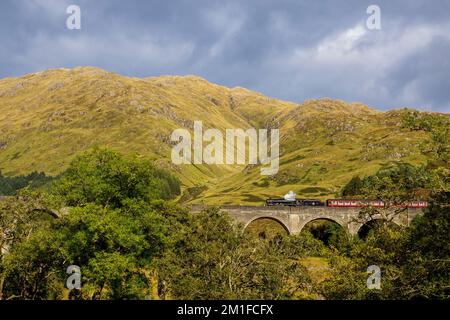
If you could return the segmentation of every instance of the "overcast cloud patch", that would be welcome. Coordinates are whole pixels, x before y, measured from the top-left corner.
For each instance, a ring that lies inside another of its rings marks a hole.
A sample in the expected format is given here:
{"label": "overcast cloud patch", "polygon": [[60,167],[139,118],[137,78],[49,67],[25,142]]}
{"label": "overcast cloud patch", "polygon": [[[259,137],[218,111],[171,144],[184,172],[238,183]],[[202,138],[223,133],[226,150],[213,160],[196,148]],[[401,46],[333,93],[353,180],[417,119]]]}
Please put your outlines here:
{"label": "overcast cloud patch", "polygon": [[367,7],[374,3],[366,1],[257,1],[121,1],[115,0],[75,1],[82,9],[82,30],[69,30],[65,27],[66,7],[74,1],[36,0],[3,0],[0,5],[0,39],[2,46],[0,53],[0,77],[17,76],[50,68],[90,65],[131,76],[155,76],[165,74],[196,74],[218,84],[246,87],[274,97],[300,102],[310,98],[328,97],[362,102],[376,108],[385,109],[409,106],[425,110],[450,112],[450,1],[375,1],[381,9],[382,30],[368,30],[365,26]]}

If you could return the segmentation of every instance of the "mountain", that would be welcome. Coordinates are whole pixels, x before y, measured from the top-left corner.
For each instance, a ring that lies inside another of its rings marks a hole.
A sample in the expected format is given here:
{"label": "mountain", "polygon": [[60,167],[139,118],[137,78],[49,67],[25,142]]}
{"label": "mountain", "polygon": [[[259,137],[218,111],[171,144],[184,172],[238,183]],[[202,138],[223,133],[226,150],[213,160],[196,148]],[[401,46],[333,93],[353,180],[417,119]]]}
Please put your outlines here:
{"label": "mountain", "polygon": [[[183,201],[211,203],[258,204],[268,197],[280,196],[292,190],[302,197],[326,198],[331,196],[355,175],[367,175],[395,162],[423,163],[427,160],[418,150],[426,134],[401,129],[400,122],[404,110],[381,112],[361,104],[329,99],[308,100],[300,104],[279,100],[242,88],[229,88],[217,85],[195,76],[165,76],[150,78],[130,78],[88,66],[71,69],[56,69],[0,80],[0,169],[4,174],[13,175],[39,171],[54,175],[63,171],[74,156],[95,145],[106,146],[121,152],[155,160],[160,166],[169,168],[179,177],[184,186]],[[261,177],[259,165],[186,165],[176,166],[169,161],[173,142],[169,141],[172,131],[178,128],[192,129],[196,120],[201,120],[204,127],[224,130],[228,128],[280,128],[280,167],[277,175]]]}

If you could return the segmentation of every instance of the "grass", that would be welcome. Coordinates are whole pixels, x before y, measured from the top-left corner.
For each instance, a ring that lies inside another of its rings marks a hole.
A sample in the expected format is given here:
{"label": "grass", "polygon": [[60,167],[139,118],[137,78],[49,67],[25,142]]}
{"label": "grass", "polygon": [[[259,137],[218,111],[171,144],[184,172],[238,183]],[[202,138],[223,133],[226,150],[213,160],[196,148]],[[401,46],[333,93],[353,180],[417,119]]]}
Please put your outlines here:
{"label": "grass", "polygon": [[[155,160],[158,165],[172,170],[180,179],[185,189],[202,185],[202,189],[184,199],[193,203],[220,204],[229,203],[259,205],[269,196],[278,198],[293,189],[300,197],[330,198],[354,176],[372,174],[387,163],[402,161],[416,164],[425,162],[427,158],[419,153],[419,146],[426,134],[401,129],[399,125],[402,111],[379,112],[363,105],[328,99],[309,100],[299,104],[274,99],[243,88],[228,88],[210,83],[201,78],[193,76],[168,76],[141,79],[125,77],[94,68],[83,68],[50,70],[21,77],[0,80],[0,169],[7,175],[25,174],[34,171],[42,171],[49,175],[58,175],[76,155],[95,145],[105,146],[126,154],[137,154],[141,157]],[[195,120],[202,120],[204,128],[261,128],[272,127],[280,129],[280,167],[277,175],[270,177],[260,175],[260,166],[208,165],[188,165],[174,166],[170,160],[171,147],[170,134],[176,128],[191,128]]]}
{"label": "grass", "polygon": [[308,257],[300,259],[300,263],[306,267],[313,282],[315,283],[319,283],[323,281],[331,278],[330,267],[326,258],[320,257]]}
{"label": "grass", "polygon": [[262,237],[268,239],[272,239],[278,235],[286,235],[289,233],[284,228],[278,221],[268,218],[262,218],[251,222],[246,228],[245,231],[256,237]]}

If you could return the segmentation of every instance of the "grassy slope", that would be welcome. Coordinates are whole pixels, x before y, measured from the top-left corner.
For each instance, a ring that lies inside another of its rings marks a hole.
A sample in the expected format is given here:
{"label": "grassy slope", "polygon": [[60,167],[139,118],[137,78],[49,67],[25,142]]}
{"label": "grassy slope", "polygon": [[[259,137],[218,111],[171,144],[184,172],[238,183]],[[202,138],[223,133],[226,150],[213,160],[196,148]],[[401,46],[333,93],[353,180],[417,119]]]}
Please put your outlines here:
{"label": "grassy slope", "polygon": [[[181,77],[169,76],[142,79],[125,77],[98,69],[84,68],[50,70],[25,76],[0,80],[0,169],[5,173],[12,175],[38,170],[51,174],[60,173],[75,155],[95,145],[105,145],[122,152],[156,160],[159,164],[175,171],[186,187],[203,186],[204,191],[194,197],[193,202],[249,204],[259,204],[268,196],[279,196],[291,190],[304,197],[330,197],[355,174],[366,175],[395,161],[422,162],[426,159],[420,154],[418,146],[425,137],[421,133],[402,130],[399,126],[401,111],[379,112],[362,105],[327,99],[305,101],[302,105],[265,97],[258,93],[241,88],[228,88],[213,84],[194,76]],[[223,130],[227,128],[279,128],[281,137],[280,170],[275,177],[260,176],[259,166],[219,166],[197,165],[173,166],[170,161],[170,134],[176,127],[192,128],[194,120],[203,120],[204,128],[213,127]]]}

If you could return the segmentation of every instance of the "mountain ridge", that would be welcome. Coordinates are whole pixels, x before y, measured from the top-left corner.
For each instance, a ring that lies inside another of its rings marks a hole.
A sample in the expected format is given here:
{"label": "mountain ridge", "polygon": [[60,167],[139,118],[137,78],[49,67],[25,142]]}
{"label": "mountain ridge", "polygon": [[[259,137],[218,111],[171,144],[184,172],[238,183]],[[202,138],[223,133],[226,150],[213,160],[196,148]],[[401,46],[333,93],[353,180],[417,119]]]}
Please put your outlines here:
{"label": "mountain ridge", "polygon": [[[282,195],[290,190],[316,197],[327,197],[334,193],[353,175],[369,174],[384,166],[397,162],[423,163],[426,159],[419,151],[419,143],[425,139],[424,133],[404,131],[399,125],[404,110],[379,111],[359,103],[353,103],[327,98],[306,100],[301,104],[273,98],[241,87],[230,88],[209,82],[199,76],[166,76],[139,78],[123,76],[93,67],[79,67],[72,69],[52,69],[15,78],[0,79],[0,170],[9,175],[21,174],[36,170],[52,174],[59,174],[77,154],[96,145],[107,146],[120,152],[138,154],[174,171],[185,187],[184,199],[194,202],[217,203],[260,203],[268,196]],[[203,121],[204,128],[215,128],[222,130],[229,128],[280,128],[280,170],[277,175],[270,177],[260,176],[258,166],[205,165],[175,166],[170,161],[170,151],[173,144],[170,140],[170,133],[177,128],[191,129],[195,120]]]}

